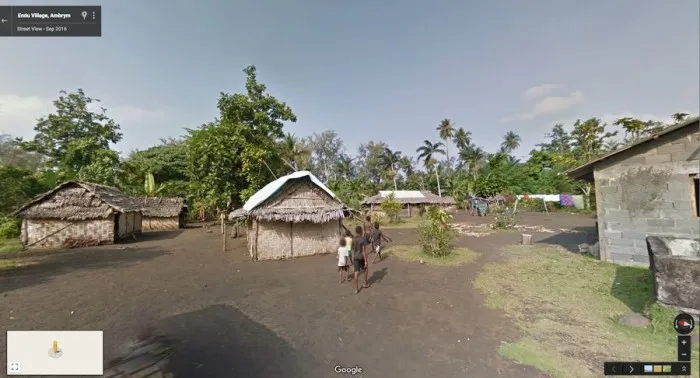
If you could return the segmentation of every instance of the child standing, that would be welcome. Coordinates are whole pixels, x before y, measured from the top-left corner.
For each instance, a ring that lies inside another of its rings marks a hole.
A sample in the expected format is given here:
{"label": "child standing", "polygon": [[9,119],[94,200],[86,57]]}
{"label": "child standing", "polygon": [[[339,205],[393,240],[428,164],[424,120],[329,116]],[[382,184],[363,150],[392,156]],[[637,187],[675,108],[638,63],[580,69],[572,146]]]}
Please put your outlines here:
{"label": "child standing", "polygon": [[350,273],[349,270],[350,266],[352,266],[352,248],[353,236],[351,231],[346,229],[345,239],[347,247],[347,255],[346,266],[348,266],[348,274]]}
{"label": "child standing", "polygon": [[345,238],[340,238],[340,245],[338,249],[338,268],[340,283],[344,283],[347,278],[347,269],[348,271],[347,262],[348,258],[347,257],[347,250],[348,252],[347,244]]}
{"label": "child standing", "polygon": [[371,239],[372,249],[376,254],[373,263],[375,263],[378,256],[380,262],[382,259],[381,252],[383,248],[382,241],[389,242],[393,240],[384,234],[379,228],[379,223],[374,221]]}

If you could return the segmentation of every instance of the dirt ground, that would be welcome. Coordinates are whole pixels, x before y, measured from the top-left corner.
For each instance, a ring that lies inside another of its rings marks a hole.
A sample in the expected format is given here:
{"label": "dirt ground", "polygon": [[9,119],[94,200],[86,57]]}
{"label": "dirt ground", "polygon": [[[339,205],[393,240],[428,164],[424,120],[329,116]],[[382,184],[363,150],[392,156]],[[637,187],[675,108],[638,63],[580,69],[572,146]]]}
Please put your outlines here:
{"label": "dirt ground", "polygon": [[[125,350],[128,341],[148,326],[179,341],[170,369],[179,377],[207,376],[214,377],[327,377],[335,375],[334,366],[361,366],[363,377],[492,377],[532,377],[543,376],[532,368],[502,359],[496,351],[501,342],[519,337],[499,313],[484,308],[482,295],[472,287],[472,279],[484,263],[504,258],[498,250],[521,239],[518,232],[504,232],[481,237],[461,236],[457,244],[481,253],[478,260],[462,267],[435,267],[389,259],[369,267],[371,287],[354,296],[352,284],[339,284],[333,255],[316,256],[287,261],[250,262],[244,246],[245,238],[228,239],[228,251],[222,253],[220,232],[200,228],[181,231],[145,233],[138,242],[102,247],[70,250],[37,255],[38,264],[0,273],[0,330],[104,330],[106,361]],[[574,230],[578,232],[533,233],[537,242],[563,245],[572,248],[592,237],[593,216],[572,215],[521,214],[519,223]],[[415,229],[386,230],[397,244],[415,244]],[[454,220],[459,223],[483,223],[489,220],[457,213]],[[0,334],[0,354],[5,356],[5,333]]]}

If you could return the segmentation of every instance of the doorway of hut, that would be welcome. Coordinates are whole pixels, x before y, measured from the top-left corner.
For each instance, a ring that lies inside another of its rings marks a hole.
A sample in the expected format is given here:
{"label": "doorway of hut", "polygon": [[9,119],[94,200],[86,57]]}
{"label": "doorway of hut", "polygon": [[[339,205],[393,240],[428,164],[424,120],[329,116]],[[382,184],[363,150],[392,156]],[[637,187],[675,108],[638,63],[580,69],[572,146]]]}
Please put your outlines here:
{"label": "doorway of hut", "polygon": [[114,218],[114,232],[113,241],[116,242],[119,240],[119,223],[121,214],[119,213],[115,213]]}

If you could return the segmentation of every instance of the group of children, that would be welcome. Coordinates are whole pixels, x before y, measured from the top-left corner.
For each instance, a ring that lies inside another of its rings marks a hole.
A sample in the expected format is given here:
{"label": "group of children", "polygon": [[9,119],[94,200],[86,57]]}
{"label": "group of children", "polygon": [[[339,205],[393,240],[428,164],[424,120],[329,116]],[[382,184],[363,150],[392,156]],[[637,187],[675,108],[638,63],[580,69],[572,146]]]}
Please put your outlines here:
{"label": "group of children", "polygon": [[348,280],[350,264],[352,260],[355,288],[355,294],[359,293],[359,276],[360,272],[364,272],[364,281],[363,288],[368,288],[368,249],[375,253],[374,264],[377,259],[382,260],[381,252],[383,248],[383,242],[390,242],[393,240],[384,234],[379,228],[379,222],[372,223],[370,216],[367,216],[363,226],[357,226],[355,230],[355,237],[348,229],[344,238],[341,238],[338,250],[338,268],[340,284]]}

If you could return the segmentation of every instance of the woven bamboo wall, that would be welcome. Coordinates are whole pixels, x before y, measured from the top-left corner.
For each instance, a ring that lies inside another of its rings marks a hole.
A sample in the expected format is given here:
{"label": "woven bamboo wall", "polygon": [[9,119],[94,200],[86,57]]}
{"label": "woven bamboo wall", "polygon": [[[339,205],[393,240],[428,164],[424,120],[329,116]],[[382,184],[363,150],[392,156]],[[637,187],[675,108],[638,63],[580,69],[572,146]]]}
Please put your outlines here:
{"label": "woven bamboo wall", "polygon": [[144,231],[179,230],[179,217],[143,217],[142,223],[142,227]]}
{"label": "woven bamboo wall", "polygon": [[339,238],[339,224],[336,220],[327,223],[317,224],[308,222],[300,223],[270,222],[255,222],[249,227],[248,238],[250,255],[254,258],[257,249],[257,260],[280,259],[326,253],[332,253],[337,251]]}
{"label": "woven bamboo wall", "polygon": [[26,244],[30,249],[45,248],[61,248],[65,239],[95,240],[103,244],[109,244],[114,242],[114,222],[113,217],[105,219],[97,219],[77,221],[70,221],[43,219],[27,219],[23,224],[22,235],[26,235]]}
{"label": "woven bamboo wall", "polygon": [[141,213],[134,213],[135,220],[134,223],[134,233],[138,234],[142,232],[143,228],[143,218]]}

